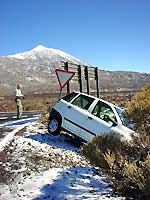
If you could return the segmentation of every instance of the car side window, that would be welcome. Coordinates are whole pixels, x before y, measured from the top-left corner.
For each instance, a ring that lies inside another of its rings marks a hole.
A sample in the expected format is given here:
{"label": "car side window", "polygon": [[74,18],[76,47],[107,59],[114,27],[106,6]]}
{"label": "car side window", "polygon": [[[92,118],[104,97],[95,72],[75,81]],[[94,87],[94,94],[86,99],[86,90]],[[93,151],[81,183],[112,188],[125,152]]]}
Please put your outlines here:
{"label": "car side window", "polygon": [[88,110],[88,109],[93,102],[94,100],[95,99],[87,96],[81,95],[79,95],[72,103],[72,104],[77,106],[83,109]]}
{"label": "car side window", "polygon": [[68,102],[69,102],[76,96],[77,96],[78,93],[73,92],[69,94],[62,98],[64,100]]}
{"label": "car side window", "polygon": [[115,114],[110,106],[103,102],[99,101],[94,108],[92,112],[92,114],[101,119],[111,124],[113,123],[111,122],[113,121],[109,120],[109,118],[115,121],[117,121],[116,118]]}

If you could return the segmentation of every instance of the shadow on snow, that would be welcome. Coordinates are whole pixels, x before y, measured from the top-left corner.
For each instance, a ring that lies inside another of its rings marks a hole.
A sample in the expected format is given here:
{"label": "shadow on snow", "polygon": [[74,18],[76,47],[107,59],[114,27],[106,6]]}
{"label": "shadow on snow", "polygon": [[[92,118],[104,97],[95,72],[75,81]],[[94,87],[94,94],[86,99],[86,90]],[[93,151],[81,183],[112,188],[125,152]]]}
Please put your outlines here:
{"label": "shadow on snow", "polygon": [[101,196],[108,196],[112,193],[112,189],[110,187],[109,188],[107,183],[103,181],[104,177],[103,178],[102,174],[98,174],[97,170],[91,167],[69,167],[71,168],[65,170],[61,172],[57,175],[57,179],[51,184],[47,184],[43,186],[40,190],[42,194],[39,196],[33,199],[34,200],[40,200],[44,199],[55,200],[64,200],[69,199],[67,200],[92,199],[96,199]]}
{"label": "shadow on snow", "polygon": [[37,121],[38,118],[37,117],[35,118],[23,119],[13,122],[8,123],[3,126],[9,126],[7,127],[12,126],[17,126],[22,125],[27,123],[31,123]]}
{"label": "shadow on snow", "polygon": [[49,133],[43,134],[37,133],[37,134],[25,136],[25,138],[29,138],[33,140],[37,141],[41,143],[45,143],[45,144],[59,148],[65,149],[66,150],[70,150],[76,152],[80,151],[79,150],[79,144],[76,143],[76,140],[71,137],[70,137],[67,135],[61,134],[63,133],[53,136],[55,135],[47,134]]}

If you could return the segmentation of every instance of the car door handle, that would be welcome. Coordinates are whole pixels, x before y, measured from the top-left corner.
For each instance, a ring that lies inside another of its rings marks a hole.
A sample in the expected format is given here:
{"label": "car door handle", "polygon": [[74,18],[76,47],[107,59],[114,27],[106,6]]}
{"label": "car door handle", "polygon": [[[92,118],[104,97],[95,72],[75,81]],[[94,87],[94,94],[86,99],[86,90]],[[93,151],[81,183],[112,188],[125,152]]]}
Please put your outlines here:
{"label": "car door handle", "polygon": [[68,106],[69,109],[71,109],[71,106]]}
{"label": "car door handle", "polygon": [[88,115],[88,119],[92,120],[93,118],[89,116]]}

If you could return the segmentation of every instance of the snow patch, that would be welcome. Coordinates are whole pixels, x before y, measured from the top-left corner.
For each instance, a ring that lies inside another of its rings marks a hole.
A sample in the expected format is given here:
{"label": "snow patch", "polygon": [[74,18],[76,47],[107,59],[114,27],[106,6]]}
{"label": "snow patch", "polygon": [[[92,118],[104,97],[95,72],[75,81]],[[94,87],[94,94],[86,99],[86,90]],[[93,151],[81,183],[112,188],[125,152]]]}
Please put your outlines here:
{"label": "snow patch", "polygon": [[[88,162],[81,153],[80,149],[73,144],[66,140],[69,138],[64,134],[62,134],[55,136],[47,134],[47,130],[43,128],[37,123],[28,125],[24,136],[15,136],[13,141],[10,147],[11,153],[11,160],[7,163],[2,164],[8,169],[15,175],[13,180],[4,184],[0,184],[0,200],[4,200],[7,199],[11,200],[15,199],[20,200],[40,200],[44,199],[55,200],[65,200],[63,199],[72,200],[87,200],[85,199],[96,200],[100,199],[107,200],[122,200],[126,198],[112,197],[112,189],[106,181],[106,177],[102,173],[92,166]],[[10,152],[7,152],[8,156]],[[31,159],[36,158],[33,160]]]}

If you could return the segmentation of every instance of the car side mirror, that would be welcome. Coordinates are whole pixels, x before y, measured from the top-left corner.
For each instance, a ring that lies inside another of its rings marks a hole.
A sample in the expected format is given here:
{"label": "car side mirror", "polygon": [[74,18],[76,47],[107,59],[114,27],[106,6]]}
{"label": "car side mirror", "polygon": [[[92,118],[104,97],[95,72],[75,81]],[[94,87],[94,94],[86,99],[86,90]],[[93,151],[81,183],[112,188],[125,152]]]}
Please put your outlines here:
{"label": "car side mirror", "polygon": [[110,122],[108,121],[112,122],[112,126],[117,126],[118,124],[116,121],[109,116],[108,115],[104,115],[104,119],[106,122]]}

